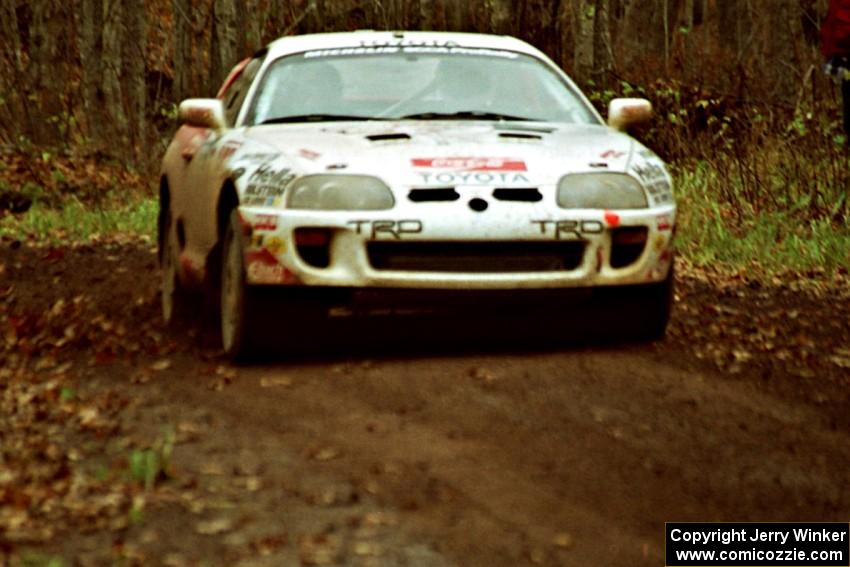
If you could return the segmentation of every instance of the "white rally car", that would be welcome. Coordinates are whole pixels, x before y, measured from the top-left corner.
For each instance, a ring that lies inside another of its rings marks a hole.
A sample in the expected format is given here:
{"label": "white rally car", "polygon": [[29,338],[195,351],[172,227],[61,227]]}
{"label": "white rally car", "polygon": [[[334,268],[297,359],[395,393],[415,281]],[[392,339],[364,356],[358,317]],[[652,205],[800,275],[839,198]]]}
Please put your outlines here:
{"label": "white rally car", "polygon": [[[618,99],[611,103],[607,124],[570,79],[540,51],[515,38],[474,34],[365,31],[280,38],[234,69],[215,99],[188,99],[180,105],[181,126],[163,159],[160,192],[159,246],[162,269],[162,305],[165,321],[175,320],[190,290],[208,290],[220,306],[222,343],[229,356],[238,357],[251,347],[255,317],[262,314],[269,289],[292,300],[290,329],[298,327],[298,317],[326,315],[335,301],[366,291],[387,299],[388,308],[403,291],[467,294],[473,302],[497,291],[504,297],[535,296],[549,303],[578,290],[602,298],[600,308],[618,309],[617,317],[637,322],[642,338],[661,338],[668,322],[672,292],[673,234],[676,212],[669,173],[658,156],[623,132],[652,114],[648,100]],[[334,301],[313,302],[323,293]],[[324,309],[307,312],[306,304]]]}

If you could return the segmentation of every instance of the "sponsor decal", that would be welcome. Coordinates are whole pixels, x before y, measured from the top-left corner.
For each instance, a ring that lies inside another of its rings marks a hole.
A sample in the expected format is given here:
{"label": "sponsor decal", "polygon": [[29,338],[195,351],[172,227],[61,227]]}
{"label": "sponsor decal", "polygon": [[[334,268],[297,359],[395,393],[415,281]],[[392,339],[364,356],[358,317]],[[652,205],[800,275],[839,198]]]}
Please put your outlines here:
{"label": "sponsor decal", "polygon": [[542,235],[547,236],[552,236],[557,240],[580,240],[587,236],[598,235],[604,233],[605,227],[602,222],[593,220],[534,220],[532,224],[538,226]]}
{"label": "sponsor decal", "polygon": [[281,153],[273,152],[275,153],[263,152],[252,152],[238,155],[236,159],[240,164],[252,165],[250,164],[260,165],[265,164],[279,157]]}
{"label": "sponsor decal", "polygon": [[286,186],[296,177],[289,168],[281,168],[277,169],[265,164],[256,169],[251,175],[248,180],[248,184],[245,191],[245,196],[254,203],[259,199],[266,200],[282,196]]}
{"label": "sponsor decal", "polygon": [[260,284],[290,284],[297,283],[297,279],[294,274],[281,265],[273,255],[266,249],[259,251],[246,252],[246,271],[248,279],[251,283]]}
{"label": "sponsor decal", "polygon": [[525,172],[529,171],[524,160],[513,158],[485,157],[440,157],[436,158],[415,158],[410,161],[415,169],[438,170],[431,172],[417,172],[421,183],[427,185],[459,185],[486,186],[495,184],[510,185],[530,184],[530,180]]}
{"label": "sponsor decal", "polygon": [[317,152],[307,149],[301,149],[298,151],[298,155],[303,158],[310,160],[316,160],[321,157],[321,153]]}
{"label": "sponsor decal", "polygon": [[230,157],[242,146],[241,142],[231,140],[224,143],[219,151],[219,156],[222,160],[226,159]]}
{"label": "sponsor decal", "polygon": [[661,252],[655,265],[649,272],[649,279],[656,281],[661,280],[667,276],[671,267],[673,258],[673,252],[672,248],[668,246],[663,252]]}
{"label": "sponsor decal", "polygon": [[454,41],[425,41],[400,39],[393,41],[363,41],[359,47],[334,48],[310,51],[304,54],[305,59],[329,57],[375,55],[416,54],[471,55],[497,57],[507,59],[517,59],[520,55],[512,52],[493,49],[460,47]]}
{"label": "sponsor decal", "polygon": [[441,172],[439,173],[419,173],[420,183],[426,185],[455,186],[459,185],[474,186],[509,185],[529,185],[531,182],[528,176],[521,173],[489,172]]}
{"label": "sponsor decal", "polygon": [[261,231],[272,231],[277,229],[278,225],[278,217],[275,215],[256,215],[253,225],[254,230]]}
{"label": "sponsor decal", "polygon": [[600,157],[604,159],[619,159],[625,156],[627,152],[611,150],[604,152]]}
{"label": "sponsor decal", "polygon": [[242,202],[245,206],[266,207],[278,207],[282,205],[283,201],[282,197],[245,197]]}
{"label": "sponsor decal", "polygon": [[657,216],[656,220],[657,230],[662,231],[669,231],[672,229],[673,223],[671,215],[666,214]]}
{"label": "sponsor decal", "polygon": [[646,188],[657,204],[669,203],[673,201],[672,187],[671,186],[667,179],[660,179],[656,181],[645,185]]}
{"label": "sponsor decal", "polygon": [[669,203],[673,201],[672,188],[665,167],[659,162],[651,161],[647,161],[643,163],[634,165],[632,169],[635,174],[640,178],[649,193],[657,204]]}
{"label": "sponsor decal", "polygon": [[275,236],[266,240],[264,247],[273,255],[277,257],[281,255],[286,249],[284,241],[280,238]]}
{"label": "sponsor decal", "polygon": [[353,227],[357,235],[365,235],[373,239],[388,238],[399,240],[408,235],[417,234],[421,234],[424,229],[423,223],[419,220],[353,220],[346,223]]}
{"label": "sponsor decal", "polygon": [[437,158],[412,158],[412,165],[416,168],[451,170],[458,172],[524,172],[528,171],[526,164],[523,160],[511,158],[486,158],[464,157],[441,157]]}
{"label": "sponsor decal", "polygon": [[647,161],[642,164],[635,164],[632,169],[645,184],[653,183],[661,179],[666,180],[667,176],[665,168],[660,164],[649,161]]}

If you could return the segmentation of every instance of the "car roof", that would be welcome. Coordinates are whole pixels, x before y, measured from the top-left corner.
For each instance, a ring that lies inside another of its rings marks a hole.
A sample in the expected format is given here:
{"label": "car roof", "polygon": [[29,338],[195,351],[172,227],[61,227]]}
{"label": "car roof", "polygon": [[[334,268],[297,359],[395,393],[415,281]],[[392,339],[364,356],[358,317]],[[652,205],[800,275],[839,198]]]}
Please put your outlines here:
{"label": "car roof", "polygon": [[283,56],[313,50],[358,47],[365,45],[373,46],[396,45],[423,45],[442,46],[446,45],[483,49],[506,50],[523,53],[537,57],[545,57],[541,52],[529,44],[514,37],[485,34],[446,32],[383,31],[363,30],[362,31],[312,34],[281,37],[268,45],[268,55],[273,59]]}

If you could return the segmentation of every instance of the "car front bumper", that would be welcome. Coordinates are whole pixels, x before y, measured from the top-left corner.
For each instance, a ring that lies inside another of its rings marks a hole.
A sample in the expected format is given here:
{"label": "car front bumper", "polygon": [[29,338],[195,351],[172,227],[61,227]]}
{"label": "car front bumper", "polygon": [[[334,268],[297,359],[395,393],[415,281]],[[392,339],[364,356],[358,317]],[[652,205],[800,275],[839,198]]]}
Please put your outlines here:
{"label": "car front bumper", "polygon": [[674,205],[641,210],[617,211],[506,208],[502,211],[478,212],[456,208],[448,215],[436,207],[426,214],[420,208],[412,215],[409,211],[345,212],[301,211],[259,207],[240,207],[244,233],[247,283],[255,285],[292,285],[355,288],[454,289],[502,290],[571,288],[646,284],[665,280],[673,262]]}

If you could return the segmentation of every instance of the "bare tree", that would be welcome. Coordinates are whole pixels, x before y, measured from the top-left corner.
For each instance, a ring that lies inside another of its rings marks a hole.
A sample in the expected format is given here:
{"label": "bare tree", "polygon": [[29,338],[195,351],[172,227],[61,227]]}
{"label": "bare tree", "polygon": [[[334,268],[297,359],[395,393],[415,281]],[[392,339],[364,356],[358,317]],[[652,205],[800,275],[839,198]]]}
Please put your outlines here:
{"label": "bare tree", "polygon": [[193,25],[190,17],[192,10],[190,0],[172,0],[172,14],[174,42],[174,76],[173,87],[175,99],[181,100],[187,97],[190,91],[190,76],[192,65],[191,37],[193,32]]}
{"label": "bare tree", "polygon": [[214,0],[212,7],[212,19],[209,82],[206,89],[210,92],[214,92],[224,79],[237,60],[238,35],[237,30],[237,8],[231,0]]}
{"label": "bare tree", "polygon": [[123,39],[121,52],[123,63],[123,82],[125,107],[128,123],[127,135],[130,140],[130,149],[135,153],[144,146],[147,129],[146,57],[147,51],[146,45],[147,25],[145,0],[123,0],[123,18],[122,33]]}
{"label": "bare tree", "polygon": [[37,100],[40,119],[33,122],[33,137],[35,142],[48,144],[59,142],[61,135],[61,126],[67,123],[67,117],[63,115],[63,94],[67,92],[67,61],[66,56],[70,43],[67,26],[69,5],[48,0],[36,0],[31,2],[32,18],[30,29],[30,72],[34,80],[34,89],[30,96]]}
{"label": "bare tree", "polygon": [[104,5],[103,0],[82,0],[79,21],[80,52],[83,76],[83,108],[89,137],[93,138],[100,135],[103,131],[105,98],[102,81],[103,75],[103,27]]}
{"label": "bare tree", "polygon": [[614,62],[611,42],[609,0],[596,0],[595,5],[595,14],[593,28],[593,72],[594,80],[601,86],[606,87],[609,85]]}
{"label": "bare tree", "polygon": [[595,14],[595,0],[572,0],[572,16],[571,20],[574,32],[573,59],[575,76],[578,80],[583,81],[590,79],[592,75],[594,64],[594,27],[596,19]]}

